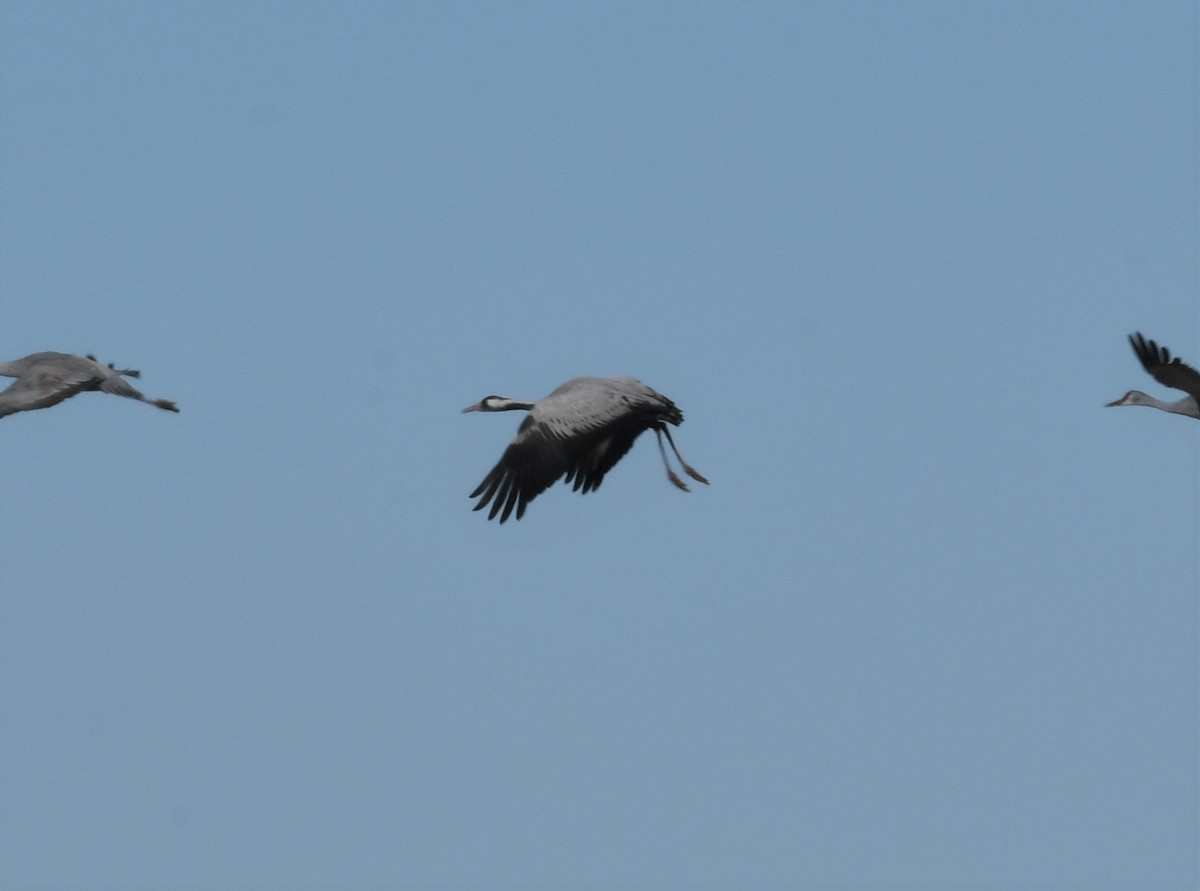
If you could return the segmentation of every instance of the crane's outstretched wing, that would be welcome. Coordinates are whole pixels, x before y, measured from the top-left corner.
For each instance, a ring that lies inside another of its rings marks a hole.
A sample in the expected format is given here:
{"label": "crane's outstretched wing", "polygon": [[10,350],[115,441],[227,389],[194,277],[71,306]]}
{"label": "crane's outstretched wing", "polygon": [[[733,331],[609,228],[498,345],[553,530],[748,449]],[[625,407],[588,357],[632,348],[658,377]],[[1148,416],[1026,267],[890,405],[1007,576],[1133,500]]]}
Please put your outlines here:
{"label": "crane's outstretched wing", "polygon": [[22,411],[46,408],[57,404],[95,385],[94,377],[87,374],[64,374],[38,369],[35,365],[0,393],[0,418]]}
{"label": "crane's outstretched wing", "polygon": [[1166,386],[1184,391],[1200,402],[1200,373],[1177,358],[1172,359],[1169,350],[1156,344],[1154,340],[1147,340],[1139,332],[1129,337],[1132,348],[1146,371],[1160,383]]}
{"label": "crane's outstretched wing", "polygon": [[495,519],[499,513],[501,524],[516,510],[516,519],[521,519],[528,503],[544,491],[568,470],[570,463],[561,442],[530,416],[522,422],[517,436],[506,449],[501,459],[469,497],[479,499],[473,510],[480,510],[491,503],[488,519]]}

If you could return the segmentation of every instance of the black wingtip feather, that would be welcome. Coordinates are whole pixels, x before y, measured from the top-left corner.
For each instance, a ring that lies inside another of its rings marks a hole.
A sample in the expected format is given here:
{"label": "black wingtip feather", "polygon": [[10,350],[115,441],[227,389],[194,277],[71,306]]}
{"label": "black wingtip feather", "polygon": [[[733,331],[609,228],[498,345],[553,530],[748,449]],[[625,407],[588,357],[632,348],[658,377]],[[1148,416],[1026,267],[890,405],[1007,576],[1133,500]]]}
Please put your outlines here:
{"label": "black wingtip feather", "polygon": [[1140,332],[1136,332],[1128,337],[1135,353],[1146,371],[1153,373],[1154,369],[1175,363],[1182,364],[1177,358],[1173,360],[1170,351],[1167,347],[1158,345],[1155,340],[1145,338]]}

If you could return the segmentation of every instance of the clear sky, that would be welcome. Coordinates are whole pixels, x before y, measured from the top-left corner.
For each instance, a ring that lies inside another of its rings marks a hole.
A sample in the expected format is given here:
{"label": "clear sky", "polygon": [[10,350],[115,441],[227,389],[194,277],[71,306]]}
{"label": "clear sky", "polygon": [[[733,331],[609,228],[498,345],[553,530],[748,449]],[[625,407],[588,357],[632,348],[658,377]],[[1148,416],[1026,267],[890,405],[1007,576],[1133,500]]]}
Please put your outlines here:
{"label": "clear sky", "polygon": [[[180,403],[179,416],[98,394],[0,420],[0,888],[921,888],[1196,887],[1198,872],[1199,422],[1150,410],[1102,407],[1132,387],[1175,398],[1142,371],[1125,338],[1137,329],[1199,364],[1197,5],[1189,2],[205,3],[0,2],[0,360],[44,349],[86,353],[143,371],[142,390]],[[712,484],[683,495],[667,483],[652,438],[643,438],[594,495],[549,489],[519,522],[488,523],[466,497],[501,454],[521,416],[459,413],[488,393],[535,400],[574,375],[632,374],[676,400],[687,417],[675,441]]]}

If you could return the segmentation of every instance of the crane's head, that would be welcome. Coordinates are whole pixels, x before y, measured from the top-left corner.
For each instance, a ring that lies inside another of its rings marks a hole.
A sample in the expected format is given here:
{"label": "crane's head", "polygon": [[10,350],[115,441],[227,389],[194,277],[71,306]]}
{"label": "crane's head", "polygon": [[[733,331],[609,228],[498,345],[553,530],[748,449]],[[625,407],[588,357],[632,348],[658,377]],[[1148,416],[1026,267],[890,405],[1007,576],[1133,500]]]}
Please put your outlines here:
{"label": "crane's head", "polygon": [[1137,390],[1131,390],[1120,398],[1112,402],[1106,404],[1106,407],[1131,406],[1153,404],[1149,396],[1141,391]]}
{"label": "crane's head", "polygon": [[485,397],[479,402],[463,409],[463,413],[475,411],[500,411],[507,410],[518,407],[513,401],[505,397],[494,395],[490,395]]}

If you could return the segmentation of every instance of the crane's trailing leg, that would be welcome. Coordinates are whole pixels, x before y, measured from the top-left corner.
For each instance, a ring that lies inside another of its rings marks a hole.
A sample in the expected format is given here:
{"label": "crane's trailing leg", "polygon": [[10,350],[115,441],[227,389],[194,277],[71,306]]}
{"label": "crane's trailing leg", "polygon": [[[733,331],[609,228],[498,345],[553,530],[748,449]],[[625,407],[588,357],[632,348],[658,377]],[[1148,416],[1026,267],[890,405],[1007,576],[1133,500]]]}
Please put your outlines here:
{"label": "crane's trailing leg", "polygon": [[[661,424],[654,428],[658,445],[669,480],[678,488],[686,492],[690,491],[687,485],[678,477],[670,466],[662,442],[662,433],[666,431]],[[688,468],[684,464],[685,470]]]}
{"label": "crane's trailing leg", "polygon": [[683,459],[674,442],[668,429],[664,425],[661,430],[666,436],[669,443],[676,457],[687,474],[693,479],[704,484],[708,485],[709,481],[702,475],[693,468]]}

